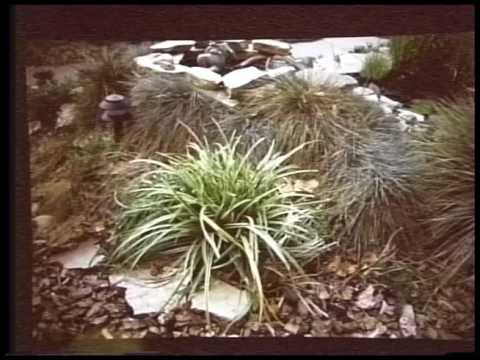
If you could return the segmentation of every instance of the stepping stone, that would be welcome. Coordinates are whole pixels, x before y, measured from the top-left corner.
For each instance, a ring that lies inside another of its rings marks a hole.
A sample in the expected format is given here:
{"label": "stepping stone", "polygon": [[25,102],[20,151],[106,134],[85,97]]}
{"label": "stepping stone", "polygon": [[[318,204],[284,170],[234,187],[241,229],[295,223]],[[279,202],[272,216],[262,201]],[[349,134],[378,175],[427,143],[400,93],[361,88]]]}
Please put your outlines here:
{"label": "stepping stone", "polygon": [[[242,318],[249,312],[251,305],[251,301],[249,295],[245,290],[241,290],[226,283],[221,281],[214,281],[211,285],[208,302],[208,311],[213,314],[219,317],[230,320],[237,320]],[[204,311],[207,309],[204,293],[203,290],[192,297],[192,308]]]}
{"label": "stepping stone", "polygon": [[89,268],[93,267],[103,260],[104,256],[102,255],[98,255],[98,253],[100,246],[95,244],[95,241],[92,240],[81,244],[76,248],[72,250],[67,252],[61,253],[52,257],[51,261],[62,263],[63,267],[67,269],[85,268]]}
{"label": "stepping stone", "polygon": [[[109,275],[109,280],[112,285],[125,288],[125,298],[127,302],[133,310],[134,315],[163,311],[167,311],[175,305],[173,297],[179,281],[171,281],[165,284],[159,283],[159,278],[155,277],[150,274],[150,269],[140,269],[133,271],[127,271],[120,273]],[[171,304],[167,304],[170,298],[172,298]]]}
{"label": "stepping stone", "polygon": [[[180,280],[175,278],[172,280],[163,284],[158,282],[158,278],[150,275],[150,269],[138,269],[140,270],[122,272],[110,275],[109,279],[112,285],[126,288],[125,297],[127,302],[133,310],[134,315],[157,312],[162,311],[167,312],[176,306],[179,299],[175,293],[178,288]],[[247,292],[236,288],[219,280],[212,282],[209,296],[208,307],[209,312],[223,318],[231,320],[241,318],[247,314],[251,306],[251,302]],[[206,304],[203,290],[192,296],[192,309],[206,311]],[[179,304],[184,303],[184,299],[182,299]]]}

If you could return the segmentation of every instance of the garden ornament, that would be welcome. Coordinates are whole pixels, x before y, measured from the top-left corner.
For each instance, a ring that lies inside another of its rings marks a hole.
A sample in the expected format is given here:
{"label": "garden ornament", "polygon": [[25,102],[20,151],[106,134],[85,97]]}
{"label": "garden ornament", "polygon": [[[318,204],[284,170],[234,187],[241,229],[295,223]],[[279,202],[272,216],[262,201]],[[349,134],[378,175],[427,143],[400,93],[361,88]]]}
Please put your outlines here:
{"label": "garden ornament", "polygon": [[110,94],[100,103],[99,107],[104,111],[101,118],[103,121],[112,123],[113,127],[113,134],[114,140],[117,144],[121,140],[125,123],[129,122],[131,121],[130,106],[129,102],[124,96],[116,94]]}

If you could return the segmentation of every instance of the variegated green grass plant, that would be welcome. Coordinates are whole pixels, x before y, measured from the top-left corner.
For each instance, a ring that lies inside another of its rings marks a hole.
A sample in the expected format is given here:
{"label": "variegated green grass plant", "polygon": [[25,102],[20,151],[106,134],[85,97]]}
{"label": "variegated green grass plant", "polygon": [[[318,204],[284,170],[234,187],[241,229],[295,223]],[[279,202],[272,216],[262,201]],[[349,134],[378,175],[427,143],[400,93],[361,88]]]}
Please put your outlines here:
{"label": "variegated green grass plant", "polygon": [[266,261],[273,263],[281,272],[303,272],[303,265],[320,255],[330,244],[325,242],[321,220],[322,202],[311,194],[281,190],[287,178],[313,170],[301,170],[282,164],[291,156],[305,146],[305,143],[285,154],[275,152],[275,143],[271,144],[267,154],[257,163],[249,162],[249,157],[263,139],[258,140],[245,154],[236,150],[242,138],[234,133],[227,138],[222,132],[225,141],[212,144],[205,138],[189,144],[187,154],[162,154],[162,160],[145,159],[135,160],[151,168],[135,180],[122,203],[123,210],[118,219],[116,230],[116,244],[109,253],[108,260],[111,264],[133,268],[147,261],[164,256],[171,256],[173,267],[179,266],[178,274],[182,285],[178,288],[187,298],[203,286],[207,301],[212,279],[219,272],[233,272],[255,297],[260,321],[268,305],[264,295],[262,280],[263,266]]}

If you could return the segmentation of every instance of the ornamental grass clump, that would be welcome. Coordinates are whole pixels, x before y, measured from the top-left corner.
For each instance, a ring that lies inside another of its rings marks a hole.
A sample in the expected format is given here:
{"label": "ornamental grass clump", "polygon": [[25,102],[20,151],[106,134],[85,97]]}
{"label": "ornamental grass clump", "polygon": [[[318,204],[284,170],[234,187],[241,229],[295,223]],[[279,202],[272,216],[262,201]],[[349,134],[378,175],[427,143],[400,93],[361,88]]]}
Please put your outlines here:
{"label": "ornamental grass clump", "polygon": [[372,129],[343,140],[340,150],[330,157],[325,167],[326,171],[321,186],[325,196],[332,199],[327,210],[332,222],[333,234],[344,251],[355,250],[359,261],[366,250],[378,249],[386,245],[391,236],[397,248],[402,245],[408,247],[413,234],[420,236],[416,224],[419,210],[415,194],[415,181],[419,168],[419,164],[411,149],[407,135],[399,130],[397,123],[387,121]]}
{"label": "ornamental grass clump", "polygon": [[288,151],[305,142],[311,142],[292,157],[291,162],[301,166],[309,167],[337,149],[339,139],[358,129],[368,128],[373,123],[382,115],[380,111],[360,98],[353,95],[348,90],[317,84],[293,75],[289,75],[275,78],[272,84],[248,91],[243,95],[241,103],[243,111],[252,117],[251,122],[253,126],[263,127],[267,126],[276,130],[274,136],[280,151]]}
{"label": "ornamental grass clump", "polygon": [[228,108],[199,90],[187,79],[180,79],[170,80],[162,74],[147,72],[137,77],[132,84],[131,95],[135,123],[128,131],[125,137],[124,144],[130,148],[148,155],[158,151],[163,152],[184,152],[188,143],[192,140],[190,133],[179,122],[185,123],[200,137],[207,134],[209,128],[215,131],[215,127],[212,118],[219,121],[232,111]]}
{"label": "ornamental grass clump", "polygon": [[135,267],[150,260],[165,258],[172,262],[172,267],[179,267],[178,274],[184,287],[181,293],[188,297],[203,286],[207,299],[212,278],[221,271],[225,274],[234,273],[230,279],[247,287],[256,297],[260,320],[266,303],[262,283],[263,265],[267,261],[276,265],[283,272],[302,272],[302,265],[318,256],[328,247],[323,238],[323,228],[320,222],[321,202],[311,194],[282,190],[287,178],[306,171],[282,164],[303,145],[286,154],[275,153],[273,143],[264,158],[257,165],[249,161],[249,155],[255,150],[253,145],[246,154],[241,154],[236,150],[242,138],[233,134],[224,144],[216,143],[212,145],[206,140],[189,144],[187,154],[163,155],[165,160],[142,159],[136,161],[149,167],[143,174],[135,179],[132,186],[119,201],[123,208],[118,220],[115,235],[116,242],[107,257],[112,265]]}
{"label": "ornamental grass clump", "polygon": [[100,111],[99,106],[100,102],[108,95],[114,93],[124,95],[128,95],[129,86],[126,82],[131,78],[134,68],[134,63],[125,58],[119,50],[113,47],[102,47],[100,51],[92,54],[88,53],[84,54],[85,67],[78,70],[78,85],[82,90],[77,95],[75,99],[75,112],[74,123],[76,123],[79,129],[87,131],[93,129],[98,119]]}
{"label": "ornamental grass clump", "polygon": [[440,101],[434,105],[435,118],[432,118],[434,129],[429,135],[419,136],[416,142],[418,153],[426,159],[418,180],[419,191],[423,196],[427,206],[425,223],[433,233],[431,239],[427,244],[437,263],[442,265],[445,270],[443,274],[445,283],[461,271],[467,269],[468,265],[473,266],[474,258],[474,243],[475,221],[474,215],[475,203],[474,198],[475,194],[474,133],[474,105],[473,100]]}
{"label": "ornamental grass clump", "polygon": [[392,66],[391,60],[386,56],[382,54],[375,53],[367,56],[362,69],[360,75],[367,80],[371,80],[376,81],[380,80],[386,77],[390,71]]}

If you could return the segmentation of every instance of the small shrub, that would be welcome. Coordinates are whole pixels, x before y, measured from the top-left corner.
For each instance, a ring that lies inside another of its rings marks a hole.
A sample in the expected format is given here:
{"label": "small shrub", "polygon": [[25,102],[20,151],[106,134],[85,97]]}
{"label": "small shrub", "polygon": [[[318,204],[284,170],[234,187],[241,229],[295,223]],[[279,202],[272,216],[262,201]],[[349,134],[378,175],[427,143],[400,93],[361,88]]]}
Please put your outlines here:
{"label": "small shrub", "polygon": [[108,95],[114,93],[124,95],[128,95],[129,87],[126,83],[131,77],[134,68],[134,64],[124,58],[119,50],[112,47],[102,47],[101,52],[94,54],[85,54],[86,67],[78,70],[78,86],[82,88],[81,92],[77,94],[75,99],[76,107],[74,122],[83,130],[88,130],[95,126],[95,123],[100,112],[98,107],[101,101]]}
{"label": "small shrub", "polygon": [[372,80],[377,81],[382,79],[387,76],[391,69],[391,60],[384,55],[380,54],[372,54],[367,56],[362,70],[360,74],[362,77],[368,80]]}
{"label": "small shrub", "polygon": [[211,278],[220,271],[233,272],[257,297],[261,319],[264,304],[262,278],[264,263],[268,260],[283,267],[282,271],[302,271],[302,263],[310,260],[320,254],[325,246],[322,236],[322,224],[317,223],[321,212],[320,201],[305,193],[281,192],[284,179],[297,173],[292,166],[281,165],[294,151],[285,155],[274,152],[274,143],[263,160],[256,166],[247,159],[253,148],[245,155],[238,153],[236,149],[241,138],[233,135],[224,145],[203,143],[190,144],[188,153],[171,156],[165,155],[166,160],[159,161],[147,159],[136,160],[149,166],[142,175],[136,178],[122,201],[123,212],[119,216],[115,233],[117,241],[107,255],[109,264],[135,266],[143,262],[164,257],[181,267],[180,273],[186,287],[187,296],[202,286],[208,295]]}
{"label": "small shrub", "polygon": [[244,112],[252,117],[250,121],[252,126],[261,128],[266,127],[274,129],[274,138],[281,151],[287,152],[302,143],[311,142],[304,149],[293,156],[290,160],[300,166],[315,164],[337,148],[338,140],[353,131],[371,126],[383,115],[380,111],[358,97],[351,95],[348,91],[336,88],[317,85],[305,79],[298,78],[294,76],[283,76],[275,79],[272,84],[248,91],[243,97],[241,105]]}
{"label": "small shrub", "polygon": [[474,106],[472,100],[456,100],[454,101],[442,101],[434,106],[436,114],[433,134],[426,136],[421,136],[416,140],[419,154],[425,158],[424,165],[418,179],[419,192],[423,194],[427,207],[427,212],[425,224],[431,229],[432,238],[427,244],[437,259],[446,266],[445,281],[447,281],[461,269],[473,261],[474,253],[475,219],[474,215],[475,205],[474,197],[475,181],[475,171]]}
{"label": "small shrub", "polygon": [[180,122],[187,124],[197,135],[202,136],[208,133],[206,128],[213,126],[212,118],[218,120],[231,113],[230,109],[196,89],[187,79],[171,81],[166,79],[160,74],[150,72],[139,76],[132,84],[131,95],[135,124],[127,131],[124,141],[125,145],[135,151],[147,154],[151,154],[157,151],[166,152],[184,152],[188,143],[192,139],[188,131],[182,126]]}

